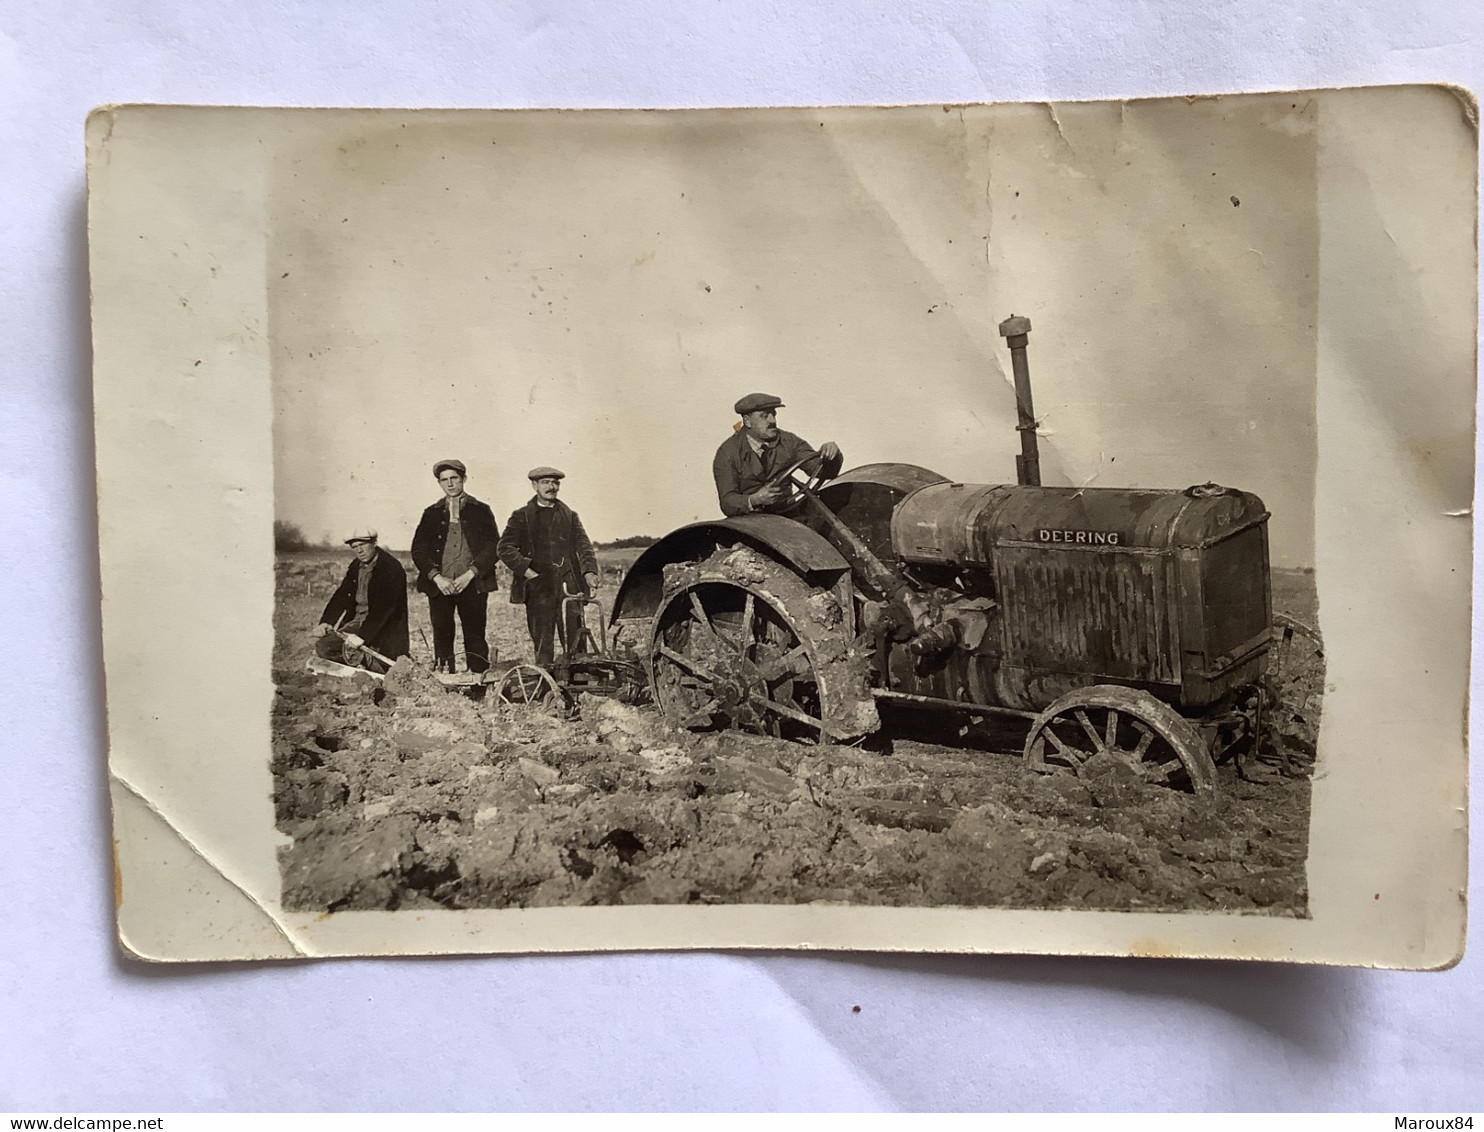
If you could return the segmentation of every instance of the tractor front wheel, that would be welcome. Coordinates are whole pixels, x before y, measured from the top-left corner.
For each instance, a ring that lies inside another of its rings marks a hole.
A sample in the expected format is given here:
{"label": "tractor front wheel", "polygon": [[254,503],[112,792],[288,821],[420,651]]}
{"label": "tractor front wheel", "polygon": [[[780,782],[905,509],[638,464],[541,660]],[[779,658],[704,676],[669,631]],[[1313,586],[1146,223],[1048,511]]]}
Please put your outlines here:
{"label": "tractor front wheel", "polygon": [[1286,614],[1275,614],[1273,637],[1265,680],[1267,697],[1265,708],[1270,741],[1282,765],[1289,766],[1293,756],[1311,765],[1316,757],[1326,671],[1323,643],[1317,630]]}
{"label": "tractor front wheel", "polygon": [[1038,772],[1078,771],[1094,757],[1107,756],[1124,764],[1148,782],[1201,793],[1215,788],[1215,769],[1209,752],[1195,727],[1167,705],[1143,690],[1111,685],[1099,685],[1073,691],[1053,702],[1034,720],[1023,751],[1027,763]]}

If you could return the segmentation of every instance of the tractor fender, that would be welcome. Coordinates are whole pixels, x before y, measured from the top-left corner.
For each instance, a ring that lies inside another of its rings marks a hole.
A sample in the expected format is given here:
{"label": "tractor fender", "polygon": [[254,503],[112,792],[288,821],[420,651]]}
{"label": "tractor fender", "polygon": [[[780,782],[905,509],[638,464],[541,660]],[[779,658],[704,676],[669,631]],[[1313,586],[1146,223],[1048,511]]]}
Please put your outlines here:
{"label": "tractor fender", "polygon": [[663,594],[663,568],[670,563],[702,560],[719,546],[743,544],[784,564],[800,575],[817,583],[828,586],[850,568],[847,560],[821,534],[788,517],[768,514],[755,514],[692,523],[673,531],[645,550],[630,568],[614,600],[611,621],[654,616]]}

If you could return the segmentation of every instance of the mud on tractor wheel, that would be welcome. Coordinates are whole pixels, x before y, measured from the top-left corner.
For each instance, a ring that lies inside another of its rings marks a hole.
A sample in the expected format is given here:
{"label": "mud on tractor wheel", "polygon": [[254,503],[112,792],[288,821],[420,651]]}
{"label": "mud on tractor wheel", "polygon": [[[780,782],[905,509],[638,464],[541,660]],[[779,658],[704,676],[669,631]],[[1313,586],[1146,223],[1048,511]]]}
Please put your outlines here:
{"label": "mud on tractor wheel", "polygon": [[1024,750],[1027,763],[1037,771],[1078,770],[1095,756],[1106,755],[1124,764],[1150,783],[1201,792],[1215,788],[1215,765],[1200,734],[1186,719],[1145,691],[1112,685],[1098,685],[1070,692],[1048,706],[1033,723]]}
{"label": "mud on tractor wheel", "polygon": [[702,562],[666,566],[663,599],[654,619],[650,653],[655,701],[671,724],[691,728],[732,728],[784,738],[847,742],[877,729],[879,721],[867,681],[867,659],[853,644],[846,619],[834,592],[811,586],[783,566],[746,547],[721,548]]}

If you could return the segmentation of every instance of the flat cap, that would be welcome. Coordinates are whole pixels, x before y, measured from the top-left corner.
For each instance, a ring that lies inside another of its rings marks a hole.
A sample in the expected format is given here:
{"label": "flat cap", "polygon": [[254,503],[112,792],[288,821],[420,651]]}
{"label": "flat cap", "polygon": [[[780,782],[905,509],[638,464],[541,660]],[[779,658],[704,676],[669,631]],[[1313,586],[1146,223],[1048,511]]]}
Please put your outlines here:
{"label": "flat cap", "polygon": [[532,481],[548,478],[553,478],[559,480],[565,478],[565,473],[555,468],[547,466],[539,466],[528,471],[528,479]]}
{"label": "flat cap", "polygon": [[376,529],[368,526],[358,526],[343,541],[348,545],[360,542],[376,542],[378,538],[378,533]]}
{"label": "flat cap", "polygon": [[740,399],[734,406],[734,411],[741,415],[764,410],[785,407],[781,399],[770,394],[758,393],[751,393]]}
{"label": "flat cap", "polygon": [[442,471],[448,469],[452,469],[458,472],[460,476],[466,476],[466,466],[461,460],[454,459],[441,460],[434,464],[433,471],[435,478],[441,475]]}

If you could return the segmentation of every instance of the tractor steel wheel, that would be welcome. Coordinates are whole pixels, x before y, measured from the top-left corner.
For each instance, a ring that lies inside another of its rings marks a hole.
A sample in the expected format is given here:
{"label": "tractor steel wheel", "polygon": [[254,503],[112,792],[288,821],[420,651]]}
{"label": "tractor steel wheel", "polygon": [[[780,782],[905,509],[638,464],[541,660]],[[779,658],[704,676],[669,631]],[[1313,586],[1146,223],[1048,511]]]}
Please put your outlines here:
{"label": "tractor steel wheel", "polygon": [[1027,762],[1037,772],[1078,771],[1092,758],[1103,755],[1119,761],[1150,782],[1198,792],[1215,789],[1215,767],[1199,732],[1173,709],[1143,690],[1101,684],[1066,694],[1047,707],[1033,723],[1023,751]]}
{"label": "tractor steel wheel", "polygon": [[1310,762],[1315,758],[1324,690],[1325,662],[1322,640],[1315,629],[1285,614],[1275,614],[1266,678],[1266,722],[1274,744]]}
{"label": "tractor steel wheel", "polygon": [[561,714],[566,711],[567,705],[566,697],[553,676],[544,668],[535,664],[519,663],[507,670],[495,683],[495,695],[499,702],[516,706],[534,707],[552,714]]}
{"label": "tractor steel wheel", "polygon": [[653,622],[650,657],[654,700],[673,725],[690,728],[732,728],[785,738],[819,741],[854,739],[880,725],[866,682],[863,658],[856,657],[834,596],[811,586],[747,548],[720,551],[669,589]]}

